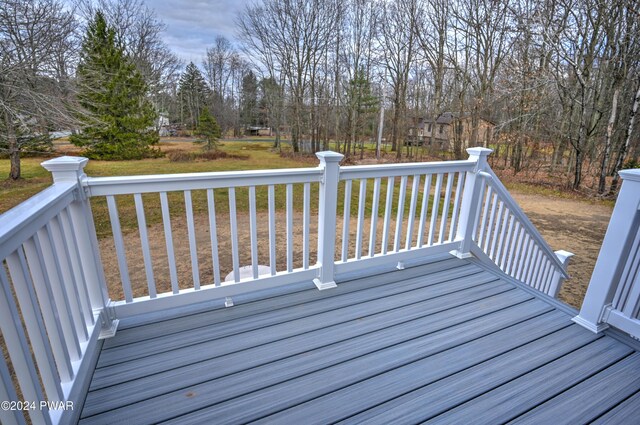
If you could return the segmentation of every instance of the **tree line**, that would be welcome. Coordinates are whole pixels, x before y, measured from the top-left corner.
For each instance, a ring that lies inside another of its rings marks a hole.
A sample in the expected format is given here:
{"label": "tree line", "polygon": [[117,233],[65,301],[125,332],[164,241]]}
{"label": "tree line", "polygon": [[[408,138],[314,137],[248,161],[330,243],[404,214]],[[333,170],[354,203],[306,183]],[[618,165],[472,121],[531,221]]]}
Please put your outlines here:
{"label": "tree line", "polygon": [[[636,0],[523,0],[351,0],[346,2],[333,0],[265,0],[251,5],[238,17],[239,37],[247,54],[266,77],[280,83],[281,110],[289,125],[293,147],[302,138],[310,139],[314,150],[330,139],[342,140],[345,154],[349,154],[359,142],[374,135],[377,108],[385,108],[389,117],[385,132],[398,158],[412,150],[405,143],[408,129],[422,116],[434,121],[446,111],[469,118],[471,127],[469,145],[488,143],[479,137],[480,119],[488,119],[498,125],[490,143],[516,173],[526,167],[528,157],[541,150],[549,152],[549,170],[562,169],[570,175],[574,190],[582,186],[585,162],[599,176],[598,192],[617,189],[617,172],[623,167],[638,167],[640,140],[636,117],[640,101],[640,2]],[[464,157],[462,141],[454,136],[451,147],[454,158]],[[615,176],[611,188],[606,187],[606,176]]]}
{"label": "tree line", "polygon": [[[617,170],[639,165],[640,147],[637,113],[640,106],[640,0],[364,0],[263,0],[249,4],[236,18],[237,38],[231,41],[220,36],[213,39],[200,63],[182,64],[160,39],[165,26],[141,0],[85,1],[74,12],[58,0],[21,1],[9,0],[0,4],[0,115],[0,148],[16,151],[42,148],[47,130],[82,128],[89,120],[105,121],[85,102],[81,103],[81,54],[88,24],[99,10],[113,30],[114,40],[144,83],[144,100],[149,102],[156,117],[161,114],[184,130],[196,130],[203,114],[214,117],[220,134],[241,136],[249,126],[272,128],[277,146],[285,134],[294,151],[327,149],[330,142],[348,156],[363,152],[363,142],[375,140],[384,114],[383,135],[398,159],[413,156],[415,147],[406,144],[409,129],[422,117],[433,122],[446,111],[469,119],[470,141],[453,136],[450,157],[463,158],[465,145],[489,144],[515,173],[527,168],[531,159],[542,152],[549,158],[545,168],[567,174],[576,190],[584,184],[585,173],[597,178],[600,194],[617,190]],[[492,140],[486,141],[478,134],[482,119],[497,123]]]}

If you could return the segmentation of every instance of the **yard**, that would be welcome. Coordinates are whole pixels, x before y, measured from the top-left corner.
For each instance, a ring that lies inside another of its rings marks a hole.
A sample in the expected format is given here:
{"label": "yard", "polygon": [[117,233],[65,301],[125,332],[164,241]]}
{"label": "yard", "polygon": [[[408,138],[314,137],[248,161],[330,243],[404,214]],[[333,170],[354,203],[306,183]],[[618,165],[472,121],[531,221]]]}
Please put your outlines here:
{"label": "yard", "polygon": [[[576,253],[568,269],[573,279],[566,282],[560,294],[562,300],[578,308],[586,290],[612,210],[611,203],[570,197],[534,186],[512,183],[505,183],[526,214],[537,227],[554,250],[563,249]],[[313,167],[318,163],[314,158],[282,156],[270,149],[270,141],[224,141],[222,151],[236,157],[207,161],[202,160],[179,162],[172,162],[169,157],[139,161],[90,161],[85,170],[89,176],[106,176],[241,170],[279,168]],[[25,158],[22,163],[24,179],[18,182],[3,180],[0,184],[0,213],[7,210],[50,185],[50,174],[39,165],[43,158]],[[104,199],[96,199],[93,205],[97,228],[103,253],[113,253],[111,236]],[[150,244],[162,245],[161,218],[157,209],[147,207]],[[188,141],[171,140],[161,142],[161,149],[170,156],[197,151],[199,147]],[[118,203],[122,216],[123,230],[137,233],[133,202]],[[118,291],[117,274],[117,262],[114,255],[103,255],[111,291]],[[70,145],[58,143],[57,148],[60,153],[72,155],[79,153]],[[204,209],[198,209],[198,199],[194,197],[196,223],[207,218]],[[172,220],[175,234],[185,233],[186,224],[178,220]],[[0,163],[0,176],[8,173],[9,161],[2,159]],[[239,211],[247,210],[246,197],[238,195]],[[180,274],[188,275],[188,246],[184,246],[185,269]],[[260,206],[265,204],[265,195],[258,191],[257,201],[260,220]],[[239,225],[240,237],[248,237],[249,229],[248,225]],[[278,249],[285,250],[285,244],[278,244]],[[172,210],[172,216],[183,212]],[[205,270],[206,262],[201,265]],[[286,255],[277,255],[282,259]],[[181,252],[176,252],[179,259]],[[224,209],[218,213],[225,213]]]}

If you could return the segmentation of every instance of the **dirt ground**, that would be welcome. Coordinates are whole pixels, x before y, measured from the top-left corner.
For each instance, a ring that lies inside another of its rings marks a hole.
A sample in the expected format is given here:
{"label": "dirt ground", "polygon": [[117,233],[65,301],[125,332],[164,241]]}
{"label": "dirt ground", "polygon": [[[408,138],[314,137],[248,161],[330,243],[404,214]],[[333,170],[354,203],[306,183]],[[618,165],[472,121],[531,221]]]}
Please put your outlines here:
{"label": "dirt ground", "polygon": [[593,270],[612,211],[611,207],[599,204],[593,204],[585,201],[511,192],[513,196],[553,250],[565,250],[576,254],[570,261],[568,271],[571,278],[564,283],[559,295],[561,300],[576,308],[580,307]]}
{"label": "dirt ground", "polygon": [[[563,249],[575,253],[569,265],[570,280],[565,282],[559,296],[562,301],[579,308],[585,293],[611,213],[611,208],[603,205],[595,205],[585,201],[514,192],[513,196],[550,245],[555,250]],[[180,216],[172,218],[172,234],[179,287],[185,289],[193,286],[189,244],[186,220]],[[166,245],[162,223],[149,227],[148,234],[155,281],[158,294],[171,291]],[[129,272],[134,297],[149,295],[139,234],[135,231],[124,235]],[[204,215],[195,215],[195,223],[199,274],[202,285],[213,282],[213,272],[208,217]],[[102,259],[112,300],[124,300],[113,238],[105,238],[100,241]],[[217,214],[220,274],[223,281],[232,268],[231,246],[228,214]],[[239,251],[239,266],[251,264],[250,229],[248,215],[238,213]],[[276,231],[277,271],[286,271],[286,215],[278,212],[276,219]],[[269,265],[268,214],[257,212],[259,264]],[[293,251],[293,268],[302,267],[302,218],[300,212],[295,212],[293,220],[294,226]],[[317,223],[312,220],[310,224],[309,265],[316,262]],[[355,256],[355,219],[351,219],[349,258]],[[365,220],[363,235],[363,254],[368,253],[369,229],[369,220]],[[337,237],[337,250],[339,253],[342,237],[342,214],[338,216]],[[395,222],[391,220],[388,249],[392,249],[394,237]],[[376,253],[380,250],[383,220],[379,220]]]}

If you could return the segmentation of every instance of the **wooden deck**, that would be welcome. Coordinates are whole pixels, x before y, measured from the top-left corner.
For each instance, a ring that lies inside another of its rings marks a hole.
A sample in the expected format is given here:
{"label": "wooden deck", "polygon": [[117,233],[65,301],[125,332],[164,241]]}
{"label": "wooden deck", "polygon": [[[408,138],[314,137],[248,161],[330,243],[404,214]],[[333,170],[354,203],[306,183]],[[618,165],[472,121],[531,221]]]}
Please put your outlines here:
{"label": "wooden deck", "polygon": [[80,424],[146,423],[217,424],[253,422],[292,424],[359,423],[517,423],[626,423],[640,414],[640,355],[631,346],[604,334],[596,335],[573,323],[569,312],[471,262],[450,257],[440,257],[426,264],[341,283],[338,288],[319,292],[312,284],[295,287],[295,291],[236,305],[146,324],[130,324],[104,343],[84,407]]}

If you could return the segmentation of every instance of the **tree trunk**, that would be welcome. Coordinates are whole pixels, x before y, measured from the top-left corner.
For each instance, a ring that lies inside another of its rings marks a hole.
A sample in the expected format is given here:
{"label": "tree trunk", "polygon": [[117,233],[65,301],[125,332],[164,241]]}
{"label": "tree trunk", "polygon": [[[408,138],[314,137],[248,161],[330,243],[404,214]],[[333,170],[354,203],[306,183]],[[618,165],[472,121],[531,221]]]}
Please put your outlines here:
{"label": "tree trunk", "polygon": [[13,180],[17,180],[21,178],[21,174],[20,151],[18,142],[13,123],[9,115],[5,113],[5,122],[6,132],[8,140],[8,146],[10,161],[10,169],[9,178]]}
{"label": "tree trunk", "polygon": [[614,125],[615,125],[618,99],[620,88],[615,88],[612,100],[611,112],[607,127],[605,142],[605,148],[601,165],[600,172],[598,190],[598,194],[604,194],[606,184],[607,166],[609,161],[611,148],[611,142]]}
{"label": "tree trunk", "polygon": [[584,159],[584,150],[587,143],[587,111],[585,91],[585,87],[583,85],[582,90],[581,101],[580,124],[578,132],[578,137],[574,146],[575,154],[575,163],[574,176],[573,189],[578,190],[581,184],[582,170]]}
{"label": "tree trunk", "polygon": [[581,184],[582,169],[584,158],[584,153],[579,148],[575,148],[575,159],[574,178],[573,189],[578,190]]}

